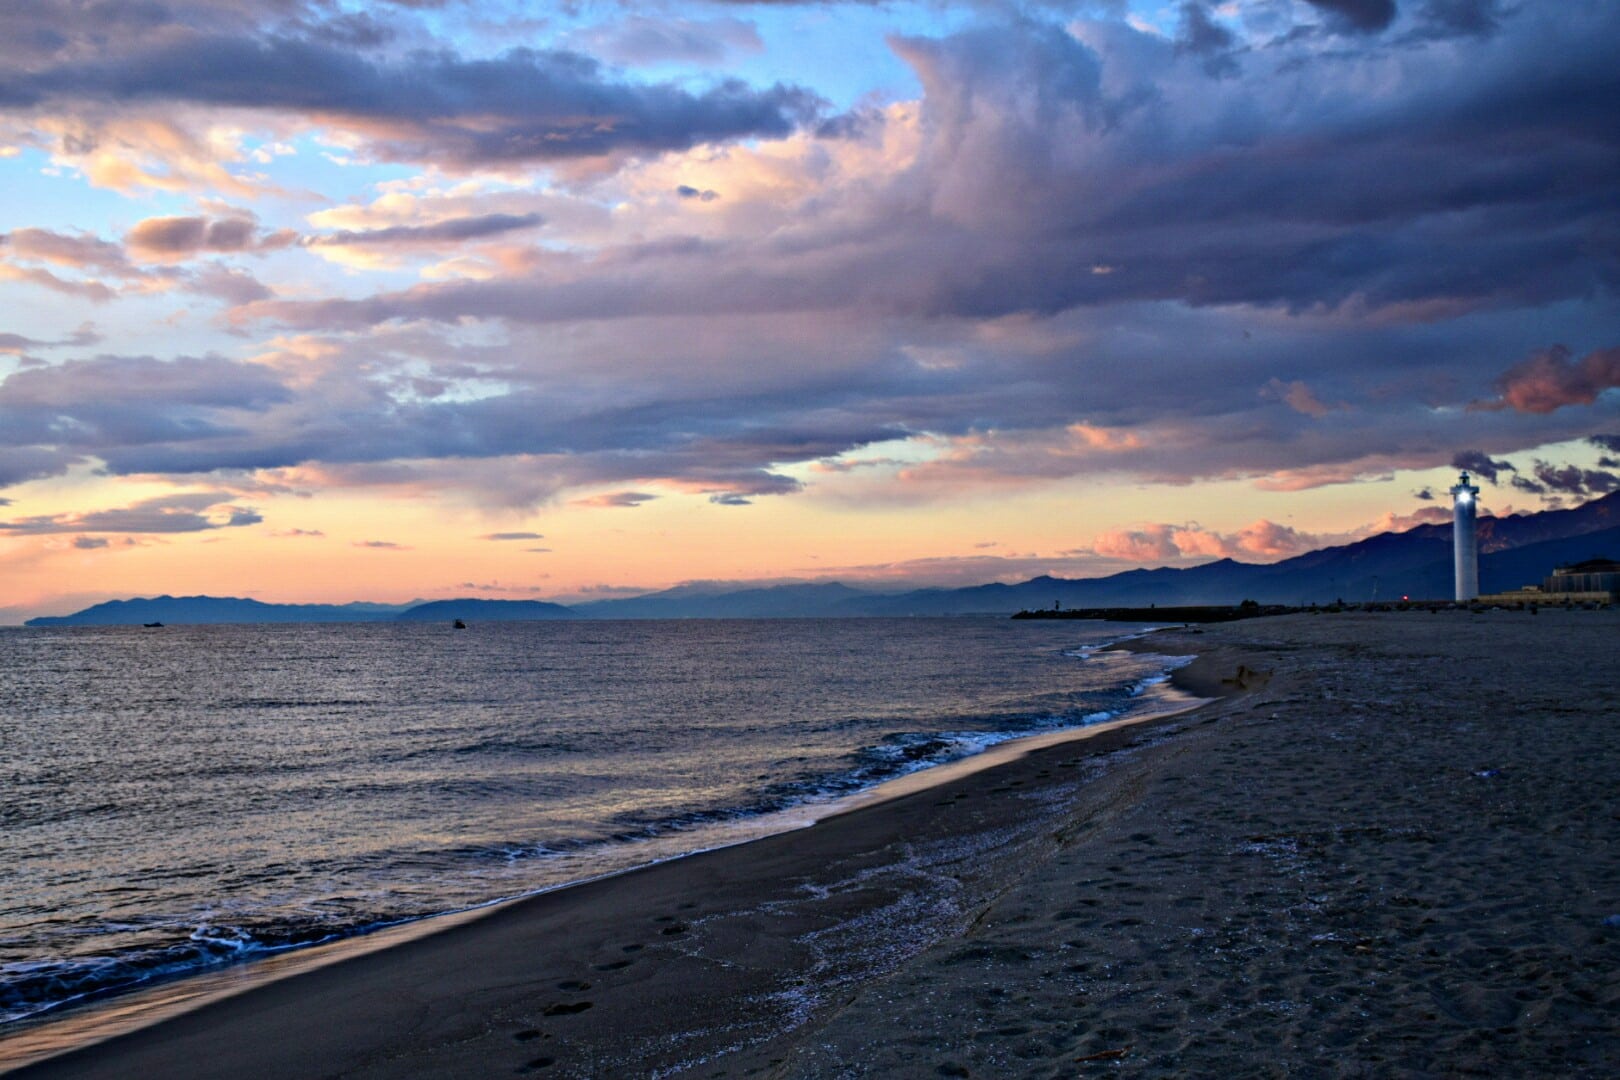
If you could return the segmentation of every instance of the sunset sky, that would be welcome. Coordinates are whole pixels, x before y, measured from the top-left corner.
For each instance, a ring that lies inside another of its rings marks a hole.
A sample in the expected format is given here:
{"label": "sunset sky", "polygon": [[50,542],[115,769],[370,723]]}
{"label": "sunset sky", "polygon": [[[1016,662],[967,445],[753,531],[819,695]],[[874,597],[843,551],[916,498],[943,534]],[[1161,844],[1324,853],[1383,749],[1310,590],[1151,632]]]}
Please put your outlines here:
{"label": "sunset sky", "polygon": [[1445,515],[1456,463],[1481,472],[1487,513],[1572,505],[1620,485],[1620,5],[1609,0],[1280,0],[1003,3],[529,3],[516,0],[54,0],[0,7],[0,622],[70,611],[110,597],[205,593],[285,601],[608,597],[696,581],[834,580],[887,587],[1097,574],[1227,556],[1259,562]]}

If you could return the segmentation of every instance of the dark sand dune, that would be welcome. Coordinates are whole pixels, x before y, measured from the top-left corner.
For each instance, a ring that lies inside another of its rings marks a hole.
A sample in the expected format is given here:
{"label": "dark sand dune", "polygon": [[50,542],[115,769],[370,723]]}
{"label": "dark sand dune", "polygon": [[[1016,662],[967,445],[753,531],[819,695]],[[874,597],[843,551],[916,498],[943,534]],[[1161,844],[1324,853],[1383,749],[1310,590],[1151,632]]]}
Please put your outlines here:
{"label": "dark sand dune", "polygon": [[1155,649],[1204,653],[1182,682],[1229,696],[1198,711],[1072,741],[805,830],[524,901],[431,936],[256,988],[126,1036],[23,1070],[27,1077],[592,1076],[1073,1076],[1094,1073],[1290,1076],[1609,1076],[1620,1054],[1619,909],[1620,618],[1610,612],[1290,616],[1154,638]]}

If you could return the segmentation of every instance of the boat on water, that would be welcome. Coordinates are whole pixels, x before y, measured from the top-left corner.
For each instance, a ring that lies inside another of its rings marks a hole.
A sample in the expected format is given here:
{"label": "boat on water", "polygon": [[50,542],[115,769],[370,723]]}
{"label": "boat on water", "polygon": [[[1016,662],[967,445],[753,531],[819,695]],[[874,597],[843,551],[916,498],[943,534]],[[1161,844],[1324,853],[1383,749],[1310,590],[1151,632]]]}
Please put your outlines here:
{"label": "boat on water", "polygon": [[165,625],[159,621],[155,621],[153,622],[149,622],[142,624],[146,628],[161,628]]}

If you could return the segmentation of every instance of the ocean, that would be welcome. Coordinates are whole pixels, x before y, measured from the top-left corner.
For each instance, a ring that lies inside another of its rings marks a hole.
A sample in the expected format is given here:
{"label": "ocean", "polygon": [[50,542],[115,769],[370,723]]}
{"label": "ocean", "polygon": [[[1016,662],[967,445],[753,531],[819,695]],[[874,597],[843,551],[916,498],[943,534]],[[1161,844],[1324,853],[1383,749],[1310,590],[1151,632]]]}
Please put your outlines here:
{"label": "ocean", "polygon": [[141,628],[0,629],[0,1038],[19,1022],[151,984],[806,825],[845,799],[903,774],[965,757],[1004,740],[1167,708],[1179,697],[1164,681],[1178,659],[1098,649],[1144,628],[1117,624],[976,619],[485,622],[466,629],[402,623]]}

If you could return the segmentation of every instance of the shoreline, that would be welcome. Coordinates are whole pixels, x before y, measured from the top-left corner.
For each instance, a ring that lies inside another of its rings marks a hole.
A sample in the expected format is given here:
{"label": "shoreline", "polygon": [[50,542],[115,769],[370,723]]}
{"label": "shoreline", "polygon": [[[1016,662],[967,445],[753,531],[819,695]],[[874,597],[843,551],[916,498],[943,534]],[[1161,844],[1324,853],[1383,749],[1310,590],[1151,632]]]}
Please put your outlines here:
{"label": "shoreline", "polygon": [[1302,615],[1156,633],[1139,648],[1198,656],[1177,683],[1226,695],[1194,710],[1054,746],[799,830],[527,899],[441,933],[257,988],[104,1044],[20,1070],[23,1077],[202,1076],[416,1078],[480,1075],[805,1077],[1068,1076],[1117,1067],[1136,1075],[1607,1076],[1620,1051],[1620,857],[1613,841],[1612,778],[1620,763],[1614,612]]}
{"label": "shoreline", "polygon": [[[654,871],[673,864],[790,835],[848,815],[861,813],[997,768],[1044,749],[1095,738],[1114,731],[1179,716],[1203,707],[1219,695],[1192,694],[1188,686],[1208,687],[1209,683],[1194,676],[1184,684],[1180,673],[1198,664],[1196,656],[1191,663],[1167,669],[1162,679],[1183,697],[1134,715],[1023,736],[991,744],[967,756],[896,776],[867,789],[820,803],[803,804],[764,816],[783,820],[770,831],[487,902],[467,908],[380,926],[375,930],[137,986],[104,999],[72,1004],[18,1022],[12,1031],[0,1033],[0,1075],[10,1075],[134,1035],[227,1000],[348,961],[407,946],[481,921],[508,909],[598,883]],[[1097,652],[1116,650],[1178,658],[1186,654],[1160,654],[1146,644],[1160,628],[1140,631],[1096,647]]]}

